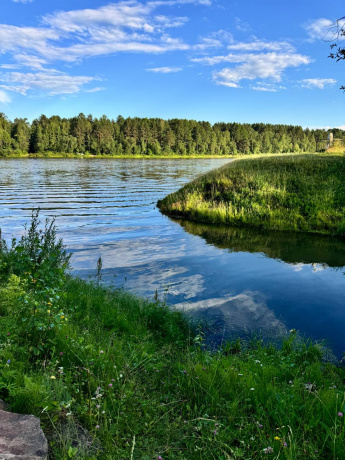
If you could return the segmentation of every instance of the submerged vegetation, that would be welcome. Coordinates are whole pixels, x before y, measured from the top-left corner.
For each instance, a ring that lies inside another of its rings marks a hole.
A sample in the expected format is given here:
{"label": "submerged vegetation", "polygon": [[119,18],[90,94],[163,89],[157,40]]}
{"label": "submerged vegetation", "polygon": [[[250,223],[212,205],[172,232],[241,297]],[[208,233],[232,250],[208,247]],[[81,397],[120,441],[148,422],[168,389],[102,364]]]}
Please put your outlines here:
{"label": "submerged vegetation", "polygon": [[184,217],[192,220],[238,226],[253,226],[265,229],[286,230],[312,232],[344,236],[345,232],[345,160],[344,156],[320,154],[318,155],[292,155],[263,157],[237,160],[219,169],[213,171],[195,180],[158,203],[160,209],[170,215]]}
{"label": "submerged vegetation", "polygon": [[96,282],[89,283],[67,276],[69,256],[56,236],[55,222],[47,223],[44,230],[39,230],[38,214],[34,214],[31,226],[23,237],[9,245],[2,241],[0,247],[0,397],[8,402],[12,411],[38,415],[49,441],[51,458],[105,459],[247,459],[251,458],[302,459],[341,459],[345,457],[344,428],[345,400],[344,369],[322,361],[322,346],[299,340],[296,331],[290,331],[280,349],[261,341],[225,343],[216,351],[206,349],[202,330],[191,327],[186,317],[159,302],[140,299],[120,289],[114,290],[101,285],[101,261]]}
{"label": "submerged vegetation", "polygon": [[5,115],[0,113],[0,157],[29,155],[46,157],[55,156],[63,157],[84,155],[105,156],[205,156],[268,153],[293,153],[321,151],[326,149],[328,132],[332,132],[344,151],[345,132],[339,129],[327,130],[304,130],[299,126],[262,124],[217,123],[212,125],[208,122],[198,122],[194,120],[173,119],[169,120],[141,118],[124,118],[120,116],[115,121],[104,116],[96,118],[82,114],[72,118],[62,118],[58,116],[47,117],[42,115],[30,124],[27,119],[17,118],[12,122]]}

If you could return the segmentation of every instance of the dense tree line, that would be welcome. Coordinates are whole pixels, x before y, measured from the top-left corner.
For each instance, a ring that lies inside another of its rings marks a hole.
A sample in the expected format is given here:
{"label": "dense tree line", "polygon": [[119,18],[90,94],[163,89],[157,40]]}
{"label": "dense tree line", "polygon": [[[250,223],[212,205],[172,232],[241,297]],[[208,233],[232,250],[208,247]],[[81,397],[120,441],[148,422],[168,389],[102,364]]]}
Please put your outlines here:
{"label": "dense tree line", "polygon": [[[0,114],[0,155],[4,156],[23,153],[38,154],[61,153],[104,155],[182,155],[223,155],[264,153],[313,152],[325,149],[328,131],[303,129],[299,126],[262,124],[217,123],[212,125],[208,122],[198,122],[193,120],[173,119],[167,121],[159,118],[124,118],[120,115],[115,121],[104,116],[97,118],[80,114],[76,117],[67,119],[57,116],[47,117],[42,115],[30,124],[27,119],[17,118],[11,122],[4,114]],[[345,132],[334,128],[333,133],[335,138],[345,139]]]}

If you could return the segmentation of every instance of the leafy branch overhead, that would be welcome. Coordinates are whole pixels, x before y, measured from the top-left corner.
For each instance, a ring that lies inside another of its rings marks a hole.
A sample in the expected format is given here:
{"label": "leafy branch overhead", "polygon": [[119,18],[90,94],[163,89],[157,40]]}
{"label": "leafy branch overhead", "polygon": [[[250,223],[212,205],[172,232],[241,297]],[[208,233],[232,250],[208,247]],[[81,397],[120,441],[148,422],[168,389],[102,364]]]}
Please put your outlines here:
{"label": "leafy branch overhead", "polygon": [[[337,62],[341,60],[345,60],[345,47],[339,44],[343,43],[345,35],[345,16],[336,21],[332,28],[332,32],[336,40],[332,45],[331,43],[331,48],[332,52],[330,53],[329,57],[336,60]],[[340,89],[345,90],[344,84]]]}

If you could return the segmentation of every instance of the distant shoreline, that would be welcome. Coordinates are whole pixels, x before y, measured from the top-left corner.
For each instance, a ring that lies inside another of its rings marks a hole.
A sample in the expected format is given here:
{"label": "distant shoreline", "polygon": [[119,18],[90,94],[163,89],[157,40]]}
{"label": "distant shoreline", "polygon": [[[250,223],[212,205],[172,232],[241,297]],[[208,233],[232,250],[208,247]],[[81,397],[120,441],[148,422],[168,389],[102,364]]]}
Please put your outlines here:
{"label": "distant shoreline", "polygon": [[[0,156],[0,160],[13,159],[87,159],[190,159],[232,159],[247,158],[270,157],[290,155],[296,156],[301,154],[297,153],[293,153],[268,153],[246,154],[224,155],[101,155],[79,154],[74,154],[66,153],[46,155],[47,154],[34,154],[12,155]],[[320,154],[315,152],[307,152],[302,154],[304,155],[309,155]],[[345,152],[338,152],[339,156]],[[337,153],[332,152],[332,155],[337,155]]]}

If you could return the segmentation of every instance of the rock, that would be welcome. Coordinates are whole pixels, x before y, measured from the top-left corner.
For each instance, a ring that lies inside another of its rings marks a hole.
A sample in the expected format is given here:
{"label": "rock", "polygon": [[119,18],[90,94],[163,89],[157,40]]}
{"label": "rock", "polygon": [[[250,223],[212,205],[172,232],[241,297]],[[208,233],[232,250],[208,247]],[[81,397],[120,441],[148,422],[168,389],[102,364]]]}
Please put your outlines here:
{"label": "rock", "polygon": [[40,426],[40,419],[31,415],[24,415],[7,412],[0,410],[0,460],[46,460],[48,457],[48,444],[46,439]]}
{"label": "rock", "polygon": [[7,405],[1,398],[0,400],[0,410],[4,411],[7,410]]}

